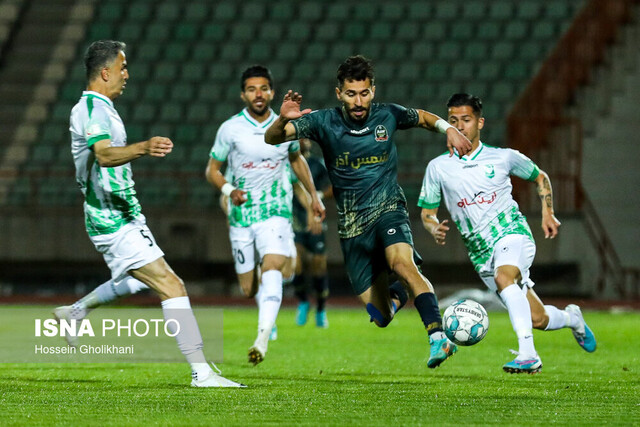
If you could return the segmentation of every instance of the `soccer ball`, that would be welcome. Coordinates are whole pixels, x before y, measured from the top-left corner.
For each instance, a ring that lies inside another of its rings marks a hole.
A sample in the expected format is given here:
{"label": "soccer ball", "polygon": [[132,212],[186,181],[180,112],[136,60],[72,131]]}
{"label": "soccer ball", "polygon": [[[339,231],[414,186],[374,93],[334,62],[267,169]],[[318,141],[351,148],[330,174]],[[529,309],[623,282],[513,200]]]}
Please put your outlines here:
{"label": "soccer ball", "polygon": [[482,305],[475,301],[468,299],[461,299],[450,305],[445,311],[443,317],[444,332],[451,341],[459,345],[466,346],[474,345],[483,339],[487,332],[489,327],[489,319],[486,311]]}

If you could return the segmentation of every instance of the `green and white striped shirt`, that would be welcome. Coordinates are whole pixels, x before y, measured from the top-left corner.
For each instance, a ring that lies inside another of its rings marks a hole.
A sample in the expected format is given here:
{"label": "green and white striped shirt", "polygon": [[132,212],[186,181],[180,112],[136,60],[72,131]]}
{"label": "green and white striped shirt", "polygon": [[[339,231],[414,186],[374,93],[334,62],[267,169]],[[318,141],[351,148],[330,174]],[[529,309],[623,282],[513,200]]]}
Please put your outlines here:
{"label": "green and white striped shirt", "polygon": [[114,233],[126,224],[142,217],[140,205],[135,192],[130,163],[115,167],[100,167],[91,148],[98,141],[109,139],[112,146],[125,146],[127,138],[124,125],[111,100],[102,94],[91,91],[84,91],[78,103],[73,107],[70,118],[71,148],[76,170],[76,180],[85,198],[84,207],[86,230],[90,236]]}
{"label": "green and white striped shirt", "polygon": [[298,141],[287,142],[273,146],[264,143],[264,133],[277,116],[271,111],[268,119],[261,123],[252,118],[246,108],[243,111],[224,122],[218,130],[210,156],[219,161],[228,163],[225,178],[237,188],[246,191],[247,201],[240,206],[236,206],[230,203],[229,222],[231,226],[246,227],[274,216],[279,216],[290,219],[292,214],[292,187],[289,169],[289,153],[299,151],[300,147]]}
{"label": "green and white striped shirt", "polygon": [[480,143],[476,150],[461,159],[446,153],[432,160],[427,166],[418,203],[421,208],[432,209],[439,207],[443,196],[445,204],[461,234],[471,260],[477,271],[490,259],[497,241],[508,234],[522,234],[533,240],[531,231],[524,216],[512,196],[511,174],[533,182],[539,174],[539,169],[531,160],[516,150],[493,147]]}

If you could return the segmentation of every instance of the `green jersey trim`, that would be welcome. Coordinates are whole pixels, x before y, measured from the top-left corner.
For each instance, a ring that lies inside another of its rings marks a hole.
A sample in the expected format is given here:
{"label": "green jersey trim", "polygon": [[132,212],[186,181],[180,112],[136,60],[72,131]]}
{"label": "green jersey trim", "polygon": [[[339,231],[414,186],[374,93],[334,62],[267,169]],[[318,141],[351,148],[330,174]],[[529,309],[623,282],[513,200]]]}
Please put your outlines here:
{"label": "green jersey trim", "polygon": [[535,181],[535,179],[539,176],[540,172],[539,168],[535,165],[534,164],[534,169],[531,174],[527,180],[530,181]]}
{"label": "green jersey trim", "polygon": [[428,209],[432,209],[437,208],[440,206],[440,203],[428,203],[422,200],[419,200],[418,202],[418,206],[422,208]]}
{"label": "green jersey trim", "polygon": [[470,160],[475,160],[476,157],[482,152],[484,148],[484,144],[483,144],[478,151]]}
{"label": "green jersey trim", "polygon": [[275,115],[271,115],[273,116],[264,124],[258,125],[248,117],[247,116],[243,110],[238,114],[241,116],[245,118],[249,123],[255,127],[265,128],[271,124],[275,119]]}
{"label": "green jersey trim", "polygon": [[96,143],[97,142],[102,140],[111,139],[111,135],[107,134],[102,134],[100,135],[94,136],[87,140],[87,146],[90,147]]}
{"label": "green jersey trim", "polygon": [[226,158],[221,158],[217,157],[214,151],[212,150],[210,154],[210,157],[216,160],[221,162],[225,162],[226,160]]}

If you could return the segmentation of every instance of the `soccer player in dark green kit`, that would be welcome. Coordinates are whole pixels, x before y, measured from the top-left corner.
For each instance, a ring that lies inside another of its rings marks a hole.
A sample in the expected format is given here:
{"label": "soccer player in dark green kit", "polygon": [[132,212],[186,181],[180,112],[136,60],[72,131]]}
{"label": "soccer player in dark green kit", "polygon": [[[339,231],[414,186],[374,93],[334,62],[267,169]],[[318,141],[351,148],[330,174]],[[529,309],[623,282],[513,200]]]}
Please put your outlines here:
{"label": "soccer player in dark green kit", "polygon": [[[279,116],[265,133],[265,141],[271,145],[301,138],[309,138],[320,145],[334,190],[339,218],[338,230],[348,275],[353,289],[365,306],[372,322],[381,327],[387,326],[397,311],[407,302],[409,295],[403,284],[407,286],[429,335],[430,355],[427,365],[431,368],[437,367],[456,351],[456,346],[447,339],[442,330],[442,321],[433,287],[416,266],[410,224],[404,194],[397,182],[397,150],[392,138],[396,130],[417,127],[446,134],[449,152],[461,156],[471,151],[471,142],[443,119],[426,111],[393,104],[372,104],[375,92],[373,68],[369,60],[361,56],[351,56],[338,69],[336,95],[342,106],[337,108],[314,111],[307,109],[300,111],[302,96],[291,91],[285,95]],[[400,280],[388,286],[388,271],[396,273]]]}

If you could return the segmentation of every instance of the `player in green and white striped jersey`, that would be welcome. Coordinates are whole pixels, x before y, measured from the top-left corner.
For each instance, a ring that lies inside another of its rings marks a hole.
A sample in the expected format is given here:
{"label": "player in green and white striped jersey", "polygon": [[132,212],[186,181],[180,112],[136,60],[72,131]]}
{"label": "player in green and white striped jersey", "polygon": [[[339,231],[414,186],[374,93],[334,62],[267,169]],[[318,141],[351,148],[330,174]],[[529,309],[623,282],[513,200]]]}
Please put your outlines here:
{"label": "player in green and white striped jersey", "polygon": [[[270,71],[263,66],[257,65],[245,69],[240,80],[241,98],[247,106],[241,112],[223,123],[218,130],[206,171],[207,180],[229,198],[229,232],[236,272],[243,292],[250,298],[259,293],[259,317],[257,338],[249,350],[249,363],[258,364],[263,360],[267,350],[269,336],[276,321],[282,298],[283,274],[288,258],[295,256],[295,246],[291,245],[293,234],[291,226],[292,204],[292,185],[287,166],[289,162],[297,177],[312,197],[313,210],[320,221],[324,218],[324,207],[318,198],[308,165],[297,141],[271,146],[264,144],[264,133],[277,116],[269,107],[273,97],[273,81]],[[261,272],[260,288],[254,277],[255,260],[254,252],[258,253]],[[221,167],[227,162],[229,181],[221,172]]]}
{"label": "player in green and white striped jersey", "polygon": [[154,137],[146,141],[128,144],[124,125],[112,101],[122,94],[129,76],[125,52],[125,44],[118,41],[104,40],[92,43],[86,51],[85,60],[88,84],[79,101],[72,109],[70,121],[72,152],[76,168],[76,180],[85,198],[84,207],[86,229],[97,250],[102,254],[111,271],[113,278],[71,306],[59,307],[53,312],[59,320],[76,320],[85,316],[89,310],[99,305],[148,286],[160,295],[165,319],[175,319],[180,327],[174,331],[178,346],[192,367],[192,387],[244,387],[239,384],[222,377],[210,368],[203,353],[203,343],[183,282],[168,265],[148,228],[135,192],[130,162],[143,156],[164,157],[171,152],[174,143],[168,138]]}
{"label": "player in green and white striped jersey", "polygon": [[428,164],[418,203],[422,210],[422,220],[425,227],[433,236],[437,244],[444,245],[449,221],[438,222],[437,213],[442,197],[462,237],[473,265],[488,288],[498,293],[507,308],[519,342],[519,351],[515,360],[504,365],[503,370],[513,373],[537,373],[543,366],[533,344],[532,329],[552,330],[570,327],[578,343],[588,352],[594,351],[596,346],[595,338],[583,319],[579,307],[570,304],[565,310],[543,304],[533,289],[534,283],[528,276],[536,249],[531,231],[512,195],[510,174],[535,183],[542,203],[542,228],[546,238],[555,238],[560,223],[554,216],[551,184],[548,175],[528,158],[515,150],[492,147],[480,142],[480,131],[484,125],[481,99],[468,94],[455,94],[448,100],[448,121],[472,141],[472,152],[462,157],[439,156]]}

